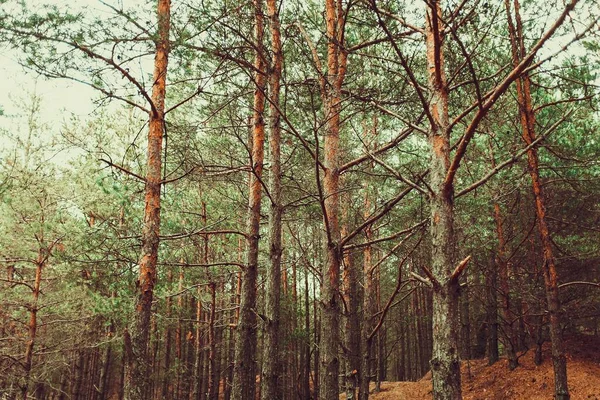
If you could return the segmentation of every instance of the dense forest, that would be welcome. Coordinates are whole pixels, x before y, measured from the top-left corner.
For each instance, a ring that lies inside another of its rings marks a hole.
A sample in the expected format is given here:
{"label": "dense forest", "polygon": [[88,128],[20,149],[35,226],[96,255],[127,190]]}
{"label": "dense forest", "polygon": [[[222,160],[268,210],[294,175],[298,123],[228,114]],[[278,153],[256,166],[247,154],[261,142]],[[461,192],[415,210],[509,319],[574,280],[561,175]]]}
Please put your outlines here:
{"label": "dense forest", "polygon": [[47,117],[40,93],[22,93],[17,112],[0,114],[0,399],[129,399],[223,400],[368,399],[387,381],[417,381],[430,372],[429,399],[463,399],[465,378],[460,366],[479,358],[491,365],[506,361],[507,377],[521,369],[524,354],[534,354],[535,363],[552,365],[554,399],[572,399],[568,380],[573,342],[600,338],[600,75],[600,7],[597,0],[342,0],[306,1],[85,0],[0,0],[0,49],[34,79],[66,81],[94,90],[94,112]]}

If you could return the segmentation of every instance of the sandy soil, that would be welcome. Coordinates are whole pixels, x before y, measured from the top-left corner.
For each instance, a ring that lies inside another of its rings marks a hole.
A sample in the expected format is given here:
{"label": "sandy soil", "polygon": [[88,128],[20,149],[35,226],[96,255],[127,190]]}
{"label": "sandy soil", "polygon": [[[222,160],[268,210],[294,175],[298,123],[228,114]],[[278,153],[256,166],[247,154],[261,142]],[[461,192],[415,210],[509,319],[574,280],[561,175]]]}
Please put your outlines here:
{"label": "sandy soil", "polygon": [[[549,400],[553,398],[553,374],[549,348],[547,344],[544,348],[544,361],[541,366],[536,366],[533,361],[534,352],[531,350],[520,358],[520,366],[512,372],[507,369],[507,360],[502,360],[492,366],[487,366],[486,360],[474,360],[462,363],[463,389],[464,400]],[[600,400],[600,338],[582,336],[568,340],[567,344],[568,354],[568,379],[572,400]],[[431,400],[431,378],[429,373],[421,380],[417,382],[382,382],[382,392],[370,395],[371,400]],[[344,395],[339,398],[344,399]]]}

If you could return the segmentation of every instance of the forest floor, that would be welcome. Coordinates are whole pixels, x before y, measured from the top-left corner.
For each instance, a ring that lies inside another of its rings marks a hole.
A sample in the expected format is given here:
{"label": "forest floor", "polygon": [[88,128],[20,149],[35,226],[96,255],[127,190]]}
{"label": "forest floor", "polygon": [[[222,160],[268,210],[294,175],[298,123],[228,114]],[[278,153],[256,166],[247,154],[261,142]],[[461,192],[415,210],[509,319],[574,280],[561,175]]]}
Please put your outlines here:
{"label": "forest floor", "polygon": [[[530,350],[519,359],[520,366],[514,371],[508,371],[507,359],[503,359],[489,367],[486,360],[472,360],[461,364],[462,375],[463,399],[468,400],[548,400],[553,398],[553,373],[549,342],[543,346],[544,362],[539,366],[534,365],[534,349]],[[593,336],[580,336],[568,339],[566,344],[568,364],[568,380],[572,400],[600,400],[600,340]],[[429,372],[424,378],[417,382],[382,382],[381,392],[370,395],[370,400],[431,400],[431,376]]]}

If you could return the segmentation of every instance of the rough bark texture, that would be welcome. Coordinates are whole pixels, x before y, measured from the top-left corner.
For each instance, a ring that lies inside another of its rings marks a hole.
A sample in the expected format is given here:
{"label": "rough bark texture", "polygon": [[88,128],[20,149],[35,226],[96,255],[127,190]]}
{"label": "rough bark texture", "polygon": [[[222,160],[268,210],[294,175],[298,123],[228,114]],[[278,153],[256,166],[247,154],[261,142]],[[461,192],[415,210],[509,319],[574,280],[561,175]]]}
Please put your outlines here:
{"label": "rough bark texture", "polygon": [[282,244],[281,240],[282,234],[281,220],[282,216],[281,191],[281,129],[279,108],[280,82],[283,63],[283,58],[280,29],[278,2],[274,0],[267,0],[267,12],[270,25],[273,58],[269,76],[270,115],[269,124],[269,141],[271,161],[271,169],[269,179],[269,188],[271,199],[269,218],[269,253],[270,265],[267,269],[265,285],[265,303],[264,346],[261,382],[261,391],[263,398],[276,400],[280,400],[282,395],[280,384],[278,377],[280,373],[280,362],[281,356],[279,334],[280,336],[281,270]]}
{"label": "rough bark texture", "polygon": [[[346,306],[345,311],[344,326],[343,330],[344,334],[345,372],[344,371],[346,399],[356,399],[356,390],[359,385],[360,377],[360,359],[361,357],[360,344],[361,323],[360,318],[360,292],[359,294],[360,283],[359,279],[360,273],[360,265],[349,253],[345,253],[343,257],[344,262],[343,269],[343,290],[344,302]],[[348,229],[348,206],[343,209],[343,223],[341,228],[342,236],[346,236]],[[347,198],[344,198],[343,203],[347,204]]]}
{"label": "rough bark texture", "polygon": [[429,135],[429,141],[431,153],[430,168],[430,186],[433,192],[430,198],[432,249],[432,273],[436,280],[433,286],[433,352],[431,362],[433,386],[433,396],[434,400],[449,399],[461,399],[461,383],[457,344],[457,326],[459,319],[458,307],[459,291],[458,279],[450,279],[453,270],[455,237],[454,222],[453,185],[445,183],[450,164],[448,104],[448,90],[445,75],[443,49],[443,30],[440,5],[438,1],[432,1],[427,8],[426,23],[426,38],[428,82],[432,97],[429,106],[431,117],[431,129]]}
{"label": "rough bark texture", "polygon": [[319,400],[333,400],[338,398],[340,361],[338,357],[340,308],[339,301],[341,252],[339,246],[341,238],[339,219],[339,142],[341,99],[341,88],[345,74],[347,56],[342,48],[343,39],[343,22],[344,18],[341,0],[326,0],[326,30],[328,43],[327,54],[327,68],[326,79],[322,86],[323,103],[325,108],[326,128],[324,143],[324,159],[323,164],[325,168],[323,182],[324,218],[327,234],[325,246],[325,260],[322,271],[323,281],[321,293],[321,306],[322,314],[320,345]]}
{"label": "rough bark texture", "polygon": [[151,384],[150,363],[148,350],[150,319],[154,288],[157,276],[156,269],[158,252],[160,221],[160,204],[162,152],[167,67],[168,63],[170,18],[170,0],[158,0],[157,14],[158,28],[154,66],[152,93],[151,97],[152,103],[149,124],[148,138],[144,220],[142,232],[142,249],[139,265],[139,275],[137,285],[137,298],[134,315],[130,330],[126,334],[127,362],[125,382],[125,400],[138,400],[147,399]]}
{"label": "rough bark texture", "polygon": [[236,330],[236,344],[232,396],[234,400],[253,399],[255,394],[257,337],[256,332],[256,300],[258,265],[259,233],[261,198],[261,183],[264,159],[265,124],[264,120],[266,77],[266,66],[263,52],[264,24],[262,0],[254,0],[255,14],[255,44],[256,52],[254,65],[257,71],[255,75],[254,110],[252,120],[252,173],[250,177],[250,185],[247,237],[247,261],[243,272],[241,292],[240,313],[239,321]]}
{"label": "rough bark texture", "polygon": [[[555,384],[555,399],[560,400],[568,400],[570,397],[567,382],[567,368],[560,322],[560,303],[555,262],[551,238],[546,219],[546,202],[539,171],[539,159],[536,147],[533,147],[527,152],[529,171],[532,182],[538,228],[543,249],[544,260],[543,269],[549,318],[550,322],[549,326],[550,332]],[[516,82],[517,94],[523,141],[530,146],[536,138],[535,129],[535,118],[531,95],[531,81],[528,73],[524,73]],[[523,29],[519,9],[520,5],[518,0],[514,1],[516,27],[512,20],[509,0],[505,0],[508,17],[508,21],[514,65],[518,65],[525,55],[525,48],[523,36]]]}

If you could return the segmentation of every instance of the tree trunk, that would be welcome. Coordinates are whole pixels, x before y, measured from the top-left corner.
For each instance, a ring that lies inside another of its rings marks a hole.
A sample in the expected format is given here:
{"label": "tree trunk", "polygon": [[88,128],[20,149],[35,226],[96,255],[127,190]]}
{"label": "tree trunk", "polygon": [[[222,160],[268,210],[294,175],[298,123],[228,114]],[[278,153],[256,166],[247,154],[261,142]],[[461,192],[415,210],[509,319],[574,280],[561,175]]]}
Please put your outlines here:
{"label": "tree trunk", "polygon": [[[162,387],[162,397],[167,398],[171,397],[171,387],[170,383],[171,377],[170,375],[171,361],[172,335],[173,337],[171,326],[169,322],[167,324],[165,338],[165,356],[164,369]],[[166,303],[166,313],[167,321],[169,321],[172,315],[172,298],[167,296]],[[167,279],[170,287],[173,280],[173,271],[169,268],[167,275]]]}
{"label": "tree trunk", "polygon": [[343,48],[344,38],[344,14],[341,0],[326,0],[326,32],[328,44],[327,51],[327,70],[325,81],[321,82],[323,102],[325,111],[326,129],[324,143],[324,161],[323,198],[324,220],[327,237],[325,244],[326,257],[322,270],[321,311],[320,363],[319,400],[338,400],[339,386],[339,367],[340,361],[338,356],[339,340],[339,311],[341,250],[339,246],[341,238],[339,219],[339,144],[341,97],[341,89],[345,75],[347,55]]}
{"label": "tree trunk", "polygon": [[239,321],[236,330],[236,345],[232,396],[234,400],[254,399],[256,382],[256,349],[257,345],[256,324],[256,300],[258,265],[259,233],[263,163],[264,163],[264,147],[265,125],[264,121],[266,74],[265,56],[263,51],[264,23],[263,19],[262,0],[254,0],[255,14],[255,46],[256,50],[254,66],[258,72],[255,75],[254,107],[252,137],[252,173],[250,177],[250,187],[247,238],[247,262],[243,272]]}
{"label": "tree trunk", "polygon": [[498,341],[498,278],[498,268],[497,263],[493,262],[490,266],[490,268],[485,277],[486,297],[486,321],[487,329],[486,352],[488,360],[488,365],[493,365],[499,360]]}
{"label": "tree trunk", "polygon": [[316,295],[316,282],[313,286],[313,320],[314,332],[313,330],[314,338],[314,358],[314,374],[313,383],[314,399],[319,399],[320,393],[320,385],[319,387],[321,373],[320,368],[320,332],[321,330],[319,317],[318,312],[318,301]]}
{"label": "tree trunk", "polygon": [[461,311],[460,315],[461,323],[461,334],[462,350],[461,359],[465,360],[469,360],[472,358],[471,343],[471,335],[470,312],[469,285],[468,281],[465,281],[464,286],[461,287],[460,292]]}
{"label": "tree trunk", "polygon": [[[184,339],[183,326],[183,321],[182,321],[184,314],[183,306],[184,302],[183,286],[184,276],[183,268],[180,268],[178,287],[178,293],[180,293],[177,297],[177,324],[175,332],[175,343],[176,369],[174,397],[177,399],[181,399],[182,380],[184,379],[183,368],[183,347]],[[184,260],[180,258],[182,264]]]}
{"label": "tree trunk", "polygon": [[309,290],[308,277],[309,271],[306,267],[304,276],[305,304],[305,320],[304,322],[306,335],[303,344],[304,361],[301,388],[300,394],[302,399],[310,399],[310,383],[311,363],[310,340],[310,309]]}
{"label": "tree trunk", "polygon": [[279,107],[280,83],[283,61],[279,16],[279,5],[277,0],[267,0],[267,12],[270,24],[273,58],[269,76],[270,115],[269,124],[270,132],[269,143],[271,159],[271,169],[269,179],[269,189],[271,196],[269,219],[269,255],[270,265],[267,269],[265,284],[265,308],[263,364],[261,380],[262,391],[261,395],[266,399],[280,400],[282,396],[281,388],[278,379],[280,372],[280,362],[282,355],[280,349],[280,344],[281,274],[282,240],[282,231],[281,220],[282,216],[281,175],[281,129]]}
{"label": "tree trunk", "polygon": [[[539,159],[536,147],[532,147],[527,151],[530,177],[532,181],[533,191],[537,216],[538,228],[543,249],[544,260],[543,269],[549,318],[550,322],[549,326],[550,332],[555,383],[555,400],[566,400],[570,398],[567,381],[567,369],[565,352],[560,323],[560,303],[555,262],[550,234],[546,219],[546,201],[539,172]],[[536,138],[535,129],[535,117],[531,95],[531,81],[528,73],[524,73],[516,82],[517,94],[523,141],[530,146]],[[516,27],[512,20],[509,0],[504,0],[507,11],[509,30],[511,38],[511,45],[514,65],[519,65],[525,54],[525,49],[522,24],[519,9],[519,0],[514,0]]]}
{"label": "tree trunk", "polygon": [[433,399],[438,400],[446,399],[453,400],[462,399],[460,370],[457,347],[458,302],[459,292],[458,276],[452,277],[455,251],[454,214],[454,190],[452,182],[447,183],[446,178],[450,164],[448,104],[448,89],[446,81],[444,64],[442,15],[439,1],[433,0],[427,8],[426,25],[426,38],[428,81],[431,97],[429,108],[431,116],[431,130],[429,134],[429,141],[431,153],[430,170],[430,186],[433,192],[430,197],[432,249],[432,275],[435,280],[433,284],[433,352],[431,362],[433,386]]}
{"label": "tree trunk", "polygon": [[200,400],[203,398],[202,387],[202,373],[203,369],[202,358],[203,351],[202,346],[202,307],[202,290],[200,285],[197,289],[196,312],[195,346],[196,350],[194,365],[194,378],[193,395],[190,400]]}
{"label": "tree trunk", "polygon": [[139,275],[137,283],[137,298],[134,315],[130,330],[125,332],[125,337],[127,356],[127,364],[125,380],[125,400],[146,400],[151,386],[150,362],[148,353],[149,331],[152,302],[157,273],[156,269],[158,254],[160,219],[161,165],[162,143],[163,137],[167,67],[168,63],[170,18],[170,0],[158,0],[157,12],[158,30],[154,66],[153,82],[148,137],[146,182],[145,189],[145,205],[144,220],[142,232],[142,250],[139,263]]}
{"label": "tree trunk", "polygon": [[[373,341],[371,334],[374,328],[374,318],[376,306],[376,291],[374,273],[371,269],[372,267],[372,246],[366,245],[363,251],[363,312],[361,350],[360,380],[359,395],[359,400],[368,400],[369,396],[369,385],[372,377]],[[367,219],[370,214],[370,199],[365,194],[365,207],[364,214]],[[365,239],[367,242],[372,240],[372,230],[370,226],[365,229]]]}
{"label": "tree trunk", "polygon": [[[361,369],[361,353],[360,349],[361,345],[361,324],[359,311],[360,307],[360,296],[359,292],[360,282],[360,264],[349,254],[344,254],[343,289],[344,301],[347,307],[346,311],[343,331],[344,331],[346,365],[345,372],[345,385],[346,399],[356,399],[356,390],[360,383]],[[342,227],[342,236],[347,235],[348,215],[348,207],[344,207],[344,219]]]}
{"label": "tree trunk", "polygon": [[[381,391],[381,383],[386,377],[385,347],[386,333],[385,322],[379,328],[377,332],[377,350],[376,357],[377,355],[376,374],[376,381],[375,392],[378,393]],[[382,310],[381,297],[381,269],[376,269],[376,303],[375,314],[378,314]],[[419,342],[418,346],[421,346],[421,342]],[[397,279],[401,280],[401,276]]]}
{"label": "tree trunk", "polygon": [[38,305],[43,268],[44,268],[48,255],[44,254],[50,250],[39,248],[38,255],[36,262],[36,268],[35,277],[32,294],[32,301],[29,307],[30,320],[28,326],[28,339],[25,352],[23,364],[25,381],[22,387],[22,399],[27,400],[29,383],[32,366],[34,348],[37,335],[37,313],[39,309]]}
{"label": "tree trunk", "polygon": [[[112,362],[112,342],[108,341],[105,352],[102,362],[102,369],[100,377],[100,384],[98,389],[99,395],[100,400],[104,400],[109,398],[110,394],[111,380],[113,363]],[[109,340],[114,334],[114,326],[112,320],[108,330],[107,336]]]}
{"label": "tree trunk", "polygon": [[216,396],[218,395],[218,384],[219,386],[217,371],[216,333],[215,323],[216,311],[216,282],[210,282],[209,286],[211,298],[211,306],[209,316],[208,334],[209,356],[209,383],[208,388],[209,396],[209,400],[216,400]]}

